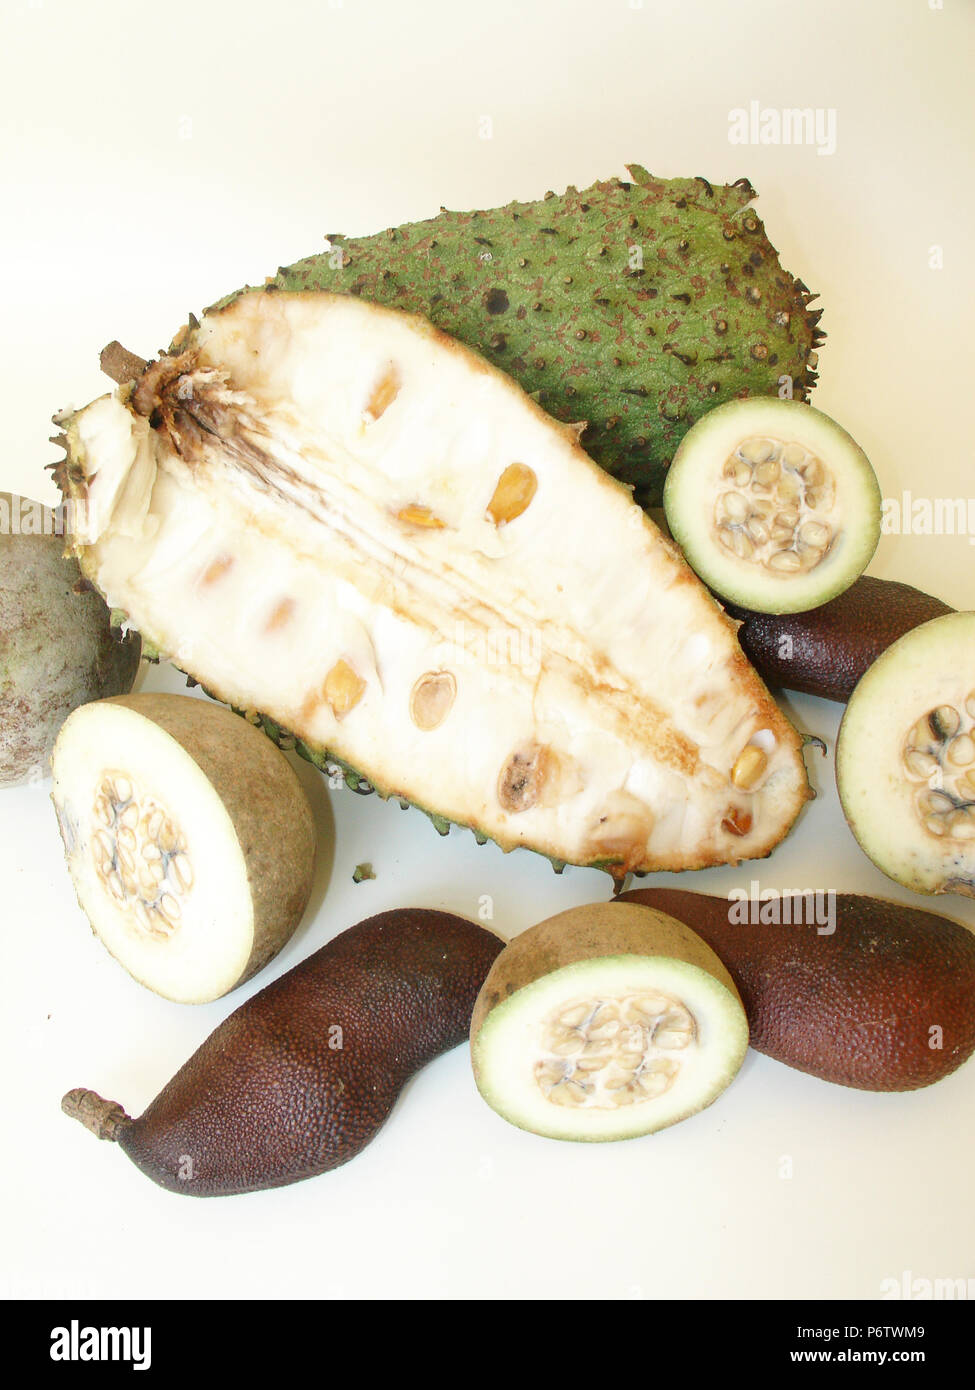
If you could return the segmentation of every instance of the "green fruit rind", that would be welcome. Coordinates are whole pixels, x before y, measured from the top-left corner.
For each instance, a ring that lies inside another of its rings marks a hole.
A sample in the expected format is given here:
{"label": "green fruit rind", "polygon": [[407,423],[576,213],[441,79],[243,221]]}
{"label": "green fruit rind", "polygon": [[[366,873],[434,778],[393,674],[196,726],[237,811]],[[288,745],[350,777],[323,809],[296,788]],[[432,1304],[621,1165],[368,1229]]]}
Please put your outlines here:
{"label": "green fruit rind", "polygon": [[[933,835],[925,828],[923,815],[918,811],[918,798],[925,794],[925,783],[907,779],[904,764],[906,741],[911,730],[932,711],[946,704],[957,709],[962,721],[960,732],[971,732],[975,715],[975,611],[962,611],[939,616],[911,630],[887,648],[859,680],[849,700],[837,738],[835,768],[838,793],[846,820],[863,851],[884,874],[914,891],[926,894],[953,892],[975,897],[975,839],[946,834]],[[944,788],[944,765],[926,784],[932,792]],[[952,794],[960,810],[971,802]]]}
{"label": "green fruit rind", "polygon": [[506,371],[558,421],[587,423],[584,447],[605,470],[634,489],[641,506],[658,505],[668,463],[689,426],[718,403],[744,396],[775,396],[786,377],[795,398],[804,400],[816,380],[813,352],[823,338],[807,287],[783,270],[751,203],[756,194],[746,179],[724,187],[699,178],[658,179],[631,163],[632,182],[612,180],[486,211],[449,212],[359,239],[329,234],[327,250],[279,270],[267,285],[284,290],[328,289],[420,314]]}
{"label": "green fruit rind", "polygon": [[[713,1102],[735,1077],[747,1052],[749,1024],[731,975],[711,948],[683,923],[657,910],[621,903],[572,908],[516,936],[495,961],[475,1004],[471,1027],[471,1055],[476,1084],[486,1102],[512,1125],[548,1138],[603,1143],[647,1134],[685,1119]],[[533,1048],[538,1021],[561,1002],[579,995],[632,992],[640,988],[665,990],[683,1002],[697,1018],[700,1053],[690,1087],[678,1085],[666,1095],[618,1110],[566,1110],[542,1100],[526,1067],[524,1050]]]}
{"label": "green fruit rind", "polygon": [[[878,479],[865,453],[847,431],[829,416],[802,401],[771,398],[767,400],[732,401],[716,408],[696,423],[681,442],[667,476],[663,499],[668,526],[693,571],[719,596],[752,611],[777,614],[803,612],[825,604],[849,588],[867,567],[880,541],[883,501]],[[745,437],[766,434],[800,441],[821,458],[836,480],[838,500],[842,491],[842,515],[837,534],[822,562],[804,573],[776,576],[765,566],[735,556],[717,542],[714,531],[712,486],[735,448]]]}

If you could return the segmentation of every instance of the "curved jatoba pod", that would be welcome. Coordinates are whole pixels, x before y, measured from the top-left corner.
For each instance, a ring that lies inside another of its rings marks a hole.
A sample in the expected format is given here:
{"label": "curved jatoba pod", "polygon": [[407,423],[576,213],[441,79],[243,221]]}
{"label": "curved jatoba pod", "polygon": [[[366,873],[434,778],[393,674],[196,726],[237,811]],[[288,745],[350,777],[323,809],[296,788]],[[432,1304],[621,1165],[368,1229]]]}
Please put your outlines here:
{"label": "curved jatoba pod", "polygon": [[779,615],[753,612],[730,603],[725,605],[729,615],[742,621],[737,636],[746,655],[768,684],[845,703],[862,675],[893,642],[920,624],[953,611],[945,602],[902,582],[862,576],[846,591],[822,606],[805,612]]}
{"label": "curved jatoba pod", "polygon": [[975,1049],[975,935],[953,920],[897,903],[847,893],[820,899],[819,920],[809,899],[801,913],[799,897],[783,897],[778,903],[742,902],[668,887],[626,891],[619,900],[648,905],[687,924],[708,943],[729,971],[748,1013],[751,1046],[777,1060],[831,1082],[867,1090],[894,1091],[917,1089],[941,1079],[962,1064]]}
{"label": "curved jatoba pod", "polygon": [[85,1090],[73,1090],[61,1106],[101,1138],[116,1141],[140,1170],[166,1189],[196,1196],[220,1196],[281,1186],[333,1169],[357,1155],[382,1127],[406,1081],[421,1067],[466,1038],[477,993],[504,941],[492,932],[446,912],[406,908],[380,914],[349,929],[251,999],[224,1021],[176,1074],[139,1118],[130,1118],[120,1106]]}

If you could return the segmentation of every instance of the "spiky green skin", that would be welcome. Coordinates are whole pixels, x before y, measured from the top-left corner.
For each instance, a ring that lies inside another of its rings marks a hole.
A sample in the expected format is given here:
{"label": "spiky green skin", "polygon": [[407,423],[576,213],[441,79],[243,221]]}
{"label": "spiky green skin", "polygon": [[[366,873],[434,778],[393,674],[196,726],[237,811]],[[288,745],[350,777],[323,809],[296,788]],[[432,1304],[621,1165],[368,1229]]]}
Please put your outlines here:
{"label": "spiky green skin", "polygon": [[[452,824],[471,831],[479,845],[487,844],[489,838],[477,826],[456,822],[417,803],[407,800],[388,789],[376,786],[345,761],[337,757],[326,748],[306,742],[288,731],[268,716],[256,711],[246,711],[231,705],[234,712],[259,728],[281,751],[293,751],[324,773],[332,775],[340,774],[347,788],[361,795],[369,795],[377,792],[384,800],[397,799],[402,809],[417,809],[427,816],[441,837],[448,835]],[[617,863],[612,858],[592,862],[587,866],[605,870],[612,874]],[[547,856],[556,874],[561,874],[567,865],[565,861]],[[219,696],[202,686],[200,687],[209,698],[219,701]],[[198,684],[193,677],[187,677],[188,684]],[[158,660],[160,654],[147,658]]]}
{"label": "spiky green skin", "polygon": [[735,397],[779,393],[781,377],[790,377],[793,398],[806,399],[816,377],[807,360],[822,336],[804,284],[783,270],[750,201],[756,195],[747,181],[712,188],[704,179],[655,180],[639,166],[630,165],[633,183],[612,180],[531,203],[513,203],[490,211],[452,212],[356,240],[330,234],[330,249],[280,270],[268,285],[286,290],[319,289],[344,292],[422,315],[514,377],[552,416],[564,422],[588,421],[581,443],[596,462],[628,486],[643,506],[659,505],[667,465],[688,427],[713,406]]}
{"label": "spiky green skin", "polygon": [[[361,795],[378,791],[385,800],[396,794],[373,785],[349,764],[337,758],[326,749],[308,743],[289,733],[268,716],[235,710],[239,714],[258,725],[268,737],[282,750],[292,749],[300,756],[323,772],[339,769],[347,788]],[[414,808],[426,815],[441,836],[448,835],[453,821],[420,805],[399,797],[402,809]],[[479,844],[486,844],[489,838],[474,825],[463,825],[457,822],[461,829],[470,829]],[[614,860],[599,860],[588,866],[613,871]],[[554,871],[560,875],[566,866],[565,861],[550,858]]]}

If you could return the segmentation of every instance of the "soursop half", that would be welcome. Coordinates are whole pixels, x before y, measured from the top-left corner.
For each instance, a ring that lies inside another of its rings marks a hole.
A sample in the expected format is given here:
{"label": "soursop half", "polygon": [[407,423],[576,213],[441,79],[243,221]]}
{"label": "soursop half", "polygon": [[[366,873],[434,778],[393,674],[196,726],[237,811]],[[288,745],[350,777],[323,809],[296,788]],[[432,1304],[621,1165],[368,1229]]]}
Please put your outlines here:
{"label": "soursop half", "polygon": [[74,549],[87,576],[153,645],[217,697],[251,714],[321,765],[329,756],[362,773],[384,796],[397,796],[510,848],[527,846],[560,861],[637,871],[699,867],[767,854],[786,833],[809,794],[798,736],[740,652],[733,625],[626,491],[588,459],[573,427],[552,421],[510,378],[426,321],[343,294],[245,292],[185,330],[175,348],[111,394],[62,420],[69,454],[55,475],[74,502]]}
{"label": "soursop half", "polygon": [[726,187],[702,179],[656,179],[639,165],[630,165],[631,182],[613,179],[532,202],[470,212],[443,211],[435,218],[355,239],[332,234],[326,250],[279,271],[271,283],[285,290],[322,289],[352,294],[424,316],[510,374],[558,420],[588,422],[583,443],[594,461],[634,488],[641,506],[659,506],[667,466],[687,429],[714,405],[744,396],[779,395],[805,400],[814,382],[821,310],[807,307],[815,295],[783,269],[752,204],[755,193],[746,178]]}

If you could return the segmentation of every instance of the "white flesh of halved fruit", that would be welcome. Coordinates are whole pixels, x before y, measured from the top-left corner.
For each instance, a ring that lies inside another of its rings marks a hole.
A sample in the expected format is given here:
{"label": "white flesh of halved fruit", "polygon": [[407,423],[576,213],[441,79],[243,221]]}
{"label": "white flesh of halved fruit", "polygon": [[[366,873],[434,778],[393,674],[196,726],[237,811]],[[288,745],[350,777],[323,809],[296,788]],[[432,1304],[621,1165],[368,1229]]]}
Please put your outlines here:
{"label": "white flesh of halved fruit", "polygon": [[975,897],[975,612],[948,614],[924,624],[899,639],[865,672],[849,701],[838,737],[836,757],[837,785],[845,815],[863,850],[886,875],[920,893],[956,892]]}
{"label": "white flesh of halved fruit", "polygon": [[346,296],[251,292],[212,312],[134,384],[92,404],[68,421],[67,489],[84,505],[74,543],[84,571],[144,636],[223,701],[268,715],[314,750],[328,749],[379,788],[488,835],[506,849],[525,845],[564,861],[639,869],[696,867],[766,854],[785,834],[809,794],[797,736],[741,654],[731,625],[653,524],[581,450],[576,430],[553,422],[507,377],[423,321]]}
{"label": "white flesh of halved fruit", "polygon": [[869,564],[880,537],[881,499],[876,476],[861,449],[835,421],[806,403],[772,398],[751,398],[727,403],[702,417],[683,438],[668,472],[664,500],[668,524],[692,568],[716,593],[746,608],[771,613],[799,612],[819,606],[848,588]]}
{"label": "white flesh of halved fruit", "polygon": [[[739,1069],[748,1045],[748,1022],[737,992],[708,968],[668,953],[673,943],[665,937],[654,954],[654,929],[662,914],[652,913],[641,926],[647,950],[622,953],[597,954],[543,972],[483,1012],[476,1010],[472,1039],[472,1059],[479,1090],[490,1105],[511,1123],[548,1138],[593,1141],[617,1140],[655,1132],[707,1107],[731,1082]],[[562,921],[571,945],[573,911],[554,921]],[[492,969],[496,977],[504,974],[504,952]],[[576,911],[607,915],[607,908]],[[490,975],[485,991],[493,992]]]}
{"label": "white flesh of halved fruit", "polygon": [[[131,696],[128,705],[107,699],[78,708],[62,726],[52,755],[52,795],[76,896],[96,934],[109,951],[141,983],[163,996],[179,1002],[205,1002],[225,994],[261,967],[293,933],[310,891],[314,830],[297,778],[267,740],[228,712],[188,697]],[[213,755],[212,714],[222,715],[233,727],[237,766],[227,766],[224,787],[236,781],[240,788],[241,808],[227,803],[198,761],[176,737],[138,710],[140,706],[198,706],[206,721],[201,736]],[[249,767],[255,754],[262,761],[259,773],[264,788],[281,776],[286,829],[268,822],[266,818],[248,817],[246,800],[254,797]],[[267,838],[283,834],[283,842],[262,847],[285,865],[290,880],[284,893],[267,895],[268,876],[254,883],[261,853],[261,818]],[[280,761],[281,770],[264,761],[266,751]]]}

